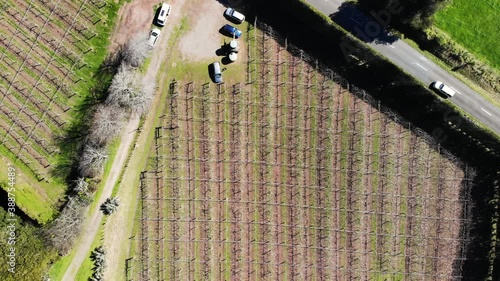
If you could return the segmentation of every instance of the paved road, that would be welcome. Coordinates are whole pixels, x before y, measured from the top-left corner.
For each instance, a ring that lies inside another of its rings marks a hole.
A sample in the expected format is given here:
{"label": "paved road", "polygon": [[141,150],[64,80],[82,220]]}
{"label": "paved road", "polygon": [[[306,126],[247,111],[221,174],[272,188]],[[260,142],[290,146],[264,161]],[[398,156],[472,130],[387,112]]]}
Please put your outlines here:
{"label": "paved road", "polygon": [[[493,131],[500,135],[500,109],[492,104],[452,75],[422,55],[411,46],[400,40],[398,40],[390,44],[379,44],[372,42],[368,44],[374,49],[425,84],[429,85],[438,79],[458,92],[450,101],[465,111],[488,127]],[[343,1],[344,0],[306,0],[313,6],[328,16],[337,12]],[[354,25],[358,24],[360,20],[356,18],[360,12],[349,11],[348,13],[343,15],[343,17],[349,17],[352,13],[352,20]],[[359,23],[359,30],[364,30],[366,24]]]}

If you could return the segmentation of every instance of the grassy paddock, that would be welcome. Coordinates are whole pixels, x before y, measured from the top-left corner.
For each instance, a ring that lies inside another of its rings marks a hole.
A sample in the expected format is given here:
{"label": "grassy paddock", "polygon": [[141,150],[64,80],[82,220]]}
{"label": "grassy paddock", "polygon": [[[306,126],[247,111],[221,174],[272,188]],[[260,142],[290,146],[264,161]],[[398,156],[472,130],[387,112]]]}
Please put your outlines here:
{"label": "grassy paddock", "polygon": [[498,15],[500,11],[500,1],[496,0],[473,1],[463,0],[454,0],[450,5],[435,15],[435,26],[447,33],[460,44],[473,52],[496,68],[500,70],[500,50],[497,43],[500,42],[500,36],[498,32],[500,28],[500,21],[498,21]]}

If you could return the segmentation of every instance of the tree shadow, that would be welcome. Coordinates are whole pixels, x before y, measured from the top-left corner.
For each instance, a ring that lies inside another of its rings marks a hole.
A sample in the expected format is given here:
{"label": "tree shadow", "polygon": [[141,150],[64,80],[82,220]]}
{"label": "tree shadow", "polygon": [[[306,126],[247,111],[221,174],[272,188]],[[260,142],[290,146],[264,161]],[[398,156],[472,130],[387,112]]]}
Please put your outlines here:
{"label": "tree shadow", "polygon": [[59,156],[57,161],[54,166],[50,171],[51,176],[62,179],[69,184],[78,176],[78,157],[81,152],[90,128],[91,119],[93,115],[96,105],[103,103],[107,97],[109,86],[114,75],[115,75],[122,60],[122,49],[121,47],[115,52],[107,57],[92,77],[93,82],[93,86],[89,89],[89,93],[83,97],[73,109],[72,121],[65,127],[64,132],[60,135],[55,137],[54,141],[59,150]]}
{"label": "tree shadow", "polygon": [[349,2],[344,2],[339,8],[339,10],[329,16],[332,20],[358,38],[364,42],[371,43],[389,45],[397,41],[400,37],[387,30],[386,26],[384,26],[373,17],[373,16],[365,14],[356,4]]}

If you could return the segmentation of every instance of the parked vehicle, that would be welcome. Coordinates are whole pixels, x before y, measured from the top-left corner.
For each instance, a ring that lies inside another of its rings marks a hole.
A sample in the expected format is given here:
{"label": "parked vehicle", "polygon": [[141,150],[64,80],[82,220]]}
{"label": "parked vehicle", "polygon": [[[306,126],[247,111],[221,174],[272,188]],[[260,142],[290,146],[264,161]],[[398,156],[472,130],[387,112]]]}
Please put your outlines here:
{"label": "parked vehicle", "polygon": [[225,11],[224,15],[238,23],[242,23],[245,19],[245,16],[242,14],[238,12],[232,8],[227,8]]}
{"label": "parked vehicle", "polygon": [[435,90],[446,96],[450,98],[454,96],[456,92],[448,86],[443,83],[439,81],[437,81],[433,83],[432,86]]}
{"label": "parked vehicle", "polygon": [[231,36],[234,36],[235,39],[239,38],[242,34],[242,32],[236,28],[228,24],[226,24],[225,26],[224,24],[223,30],[225,33]]}
{"label": "parked vehicle", "polygon": [[151,48],[155,48],[154,47],[157,41],[160,34],[160,30],[156,28],[155,28],[150,31],[150,33],[149,38],[147,43]]}
{"label": "parked vehicle", "polygon": [[171,10],[171,6],[165,3],[163,3],[160,10],[156,21],[157,25],[162,26],[164,26],[166,23]]}
{"label": "parked vehicle", "polygon": [[211,70],[213,71],[212,76],[213,74],[213,79],[215,83],[222,83],[223,81],[222,76],[222,72],[220,67],[220,63],[218,62],[213,62],[211,65]]}

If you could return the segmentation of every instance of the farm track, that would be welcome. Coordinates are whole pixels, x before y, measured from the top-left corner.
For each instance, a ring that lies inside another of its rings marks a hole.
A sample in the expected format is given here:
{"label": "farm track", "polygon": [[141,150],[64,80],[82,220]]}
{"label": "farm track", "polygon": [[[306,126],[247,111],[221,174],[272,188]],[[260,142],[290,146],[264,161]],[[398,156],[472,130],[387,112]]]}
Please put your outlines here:
{"label": "farm track", "polygon": [[[180,81],[174,83],[178,89],[169,93],[170,108],[166,111],[163,126],[157,129],[157,160],[166,164],[157,166],[162,172],[164,186],[145,192],[155,192],[164,187],[162,212],[147,212],[155,216],[143,220],[163,221],[155,228],[143,223],[149,234],[141,238],[151,256],[138,255],[139,269],[138,280],[182,279],[239,280],[393,280],[455,280],[452,261],[462,258],[456,250],[464,242],[458,234],[465,217],[461,217],[461,208],[466,202],[459,198],[460,189],[465,188],[470,179],[466,178],[461,165],[444,152],[436,151],[436,145],[428,141],[424,134],[407,129],[411,126],[355,88],[350,88],[330,71],[317,66],[303,53],[274,39],[275,33],[255,30],[250,53],[257,56],[249,63],[246,84],[212,86]],[[165,253],[155,250],[159,243],[161,227],[165,228]],[[153,270],[160,266],[165,267],[165,273]]]}

